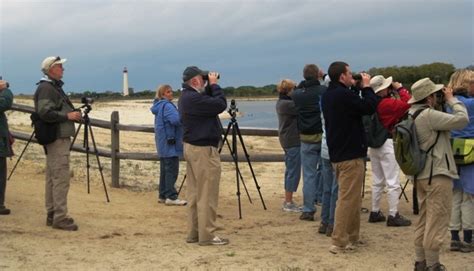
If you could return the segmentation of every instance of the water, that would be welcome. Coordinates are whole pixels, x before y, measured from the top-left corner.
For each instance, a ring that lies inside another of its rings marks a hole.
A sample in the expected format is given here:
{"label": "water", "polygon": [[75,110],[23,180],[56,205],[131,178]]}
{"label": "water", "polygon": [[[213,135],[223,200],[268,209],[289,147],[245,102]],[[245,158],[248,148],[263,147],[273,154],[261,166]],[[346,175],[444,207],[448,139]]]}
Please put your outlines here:
{"label": "water", "polygon": [[[238,110],[242,115],[241,117],[237,117],[237,121],[240,127],[246,127],[267,128],[278,129],[278,120],[275,107],[276,103],[276,99],[271,101],[236,101],[236,106]],[[229,120],[223,120],[222,122],[225,127],[228,124]],[[228,105],[230,105],[230,98],[228,101]]]}

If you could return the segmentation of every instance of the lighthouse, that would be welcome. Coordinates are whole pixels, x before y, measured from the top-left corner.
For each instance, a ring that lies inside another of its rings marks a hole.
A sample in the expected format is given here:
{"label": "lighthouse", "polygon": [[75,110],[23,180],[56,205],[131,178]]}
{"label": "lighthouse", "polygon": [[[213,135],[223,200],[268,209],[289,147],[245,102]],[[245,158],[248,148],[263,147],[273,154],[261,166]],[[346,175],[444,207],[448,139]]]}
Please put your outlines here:
{"label": "lighthouse", "polygon": [[129,91],[128,76],[128,72],[126,67],[124,67],[123,72],[123,96],[129,96]]}

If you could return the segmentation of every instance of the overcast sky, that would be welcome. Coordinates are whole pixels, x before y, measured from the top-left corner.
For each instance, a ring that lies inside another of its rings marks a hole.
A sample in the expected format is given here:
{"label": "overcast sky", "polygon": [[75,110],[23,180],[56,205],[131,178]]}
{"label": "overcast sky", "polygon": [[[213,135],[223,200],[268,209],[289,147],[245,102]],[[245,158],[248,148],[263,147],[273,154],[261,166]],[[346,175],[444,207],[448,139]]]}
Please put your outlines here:
{"label": "overcast sky", "polygon": [[356,71],[367,70],[372,67],[415,65],[437,62],[451,63],[460,68],[473,64],[474,36],[473,32],[474,0],[367,0],[363,1],[347,0],[306,1],[302,0],[234,0],[202,1],[180,0],[169,1],[137,0],[133,1],[105,0],[0,0],[0,74],[9,81],[14,93],[34,93],[36,82],[41,78],[40,65],[45,56],[60,56],[69,60],[65,63],[65,91],[81,92],[85,90],[104,91],[122,91],[122,71],[124,66],[128,67],[130,86],[136,90],[155,89],[160,84],[169,83],[175,88],[180,87],[182,72],[186,66],[193,65],[221,72],[220,86],[264,85],[273,84],[284,78],[300,81],[303,66],[308,63],[314,63],[325,69],[335,60],[345,61]]}

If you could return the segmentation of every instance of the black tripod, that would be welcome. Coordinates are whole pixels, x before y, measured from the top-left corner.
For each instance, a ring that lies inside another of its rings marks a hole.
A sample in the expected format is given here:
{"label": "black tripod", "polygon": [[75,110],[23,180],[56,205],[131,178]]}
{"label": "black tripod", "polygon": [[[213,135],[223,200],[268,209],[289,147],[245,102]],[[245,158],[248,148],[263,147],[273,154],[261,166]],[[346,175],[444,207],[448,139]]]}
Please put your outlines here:
{"label": "black tripod", "polygon": [[[236,174],[237,195],[238,199],[239,213],[239,219],[243,218],[241,212],[240,187],[240,182],[241,180],[248,195],[248,192],[239,169],[238,159],[237,144],[237,135],[243,150],[248,164],[255,184],[261,200],[264,210],[266,210],[266,206],[260,190],[260,187],[258,183],[246,148],[236,119],[236,112],[238,111],[235,102],[232,98],[230,107],[228,112],[231,117],[231,119],[228,125],[227,129],[224,134],[224,141],[226,141],[229,133],[232,128],[232,148],[228,145],[232,157],[234,161]],[[219,153],[222,149],[223,145],[219,148]]]}
{"label": "black tripod", "polygon": [[[100,161],[96,144],[94,137],[92,128],[90,124],[90,119],[88,113],[92,110],[90,103],[86,101],[80,108],[84,108],[83,117],[83,122],[80,123],[77,130],[71,143],[70,149],[72,149],[75,141],[83,124],[84,124],[84,131],[83,146],[85,150],[86,154],[87,179],[87,189],[88,195],[90,192],[90,173],[89,152],[90,148],[89,147],[89,132],[91,137],[93,145],[95,155],[97,160],[98,166],[102,181],[107,202],[110,202],[106,186]],[[83,101],[84,103],[84,98]]]}
{"label": "black tripod", "polygon": [[17,160],[10,173],[7,179],[7,180],[11,180],[10,179],[13,174],[15,170],[26,150],[32,140],[32,139],[35,134],[34,130],[31,135],[26,144]]}

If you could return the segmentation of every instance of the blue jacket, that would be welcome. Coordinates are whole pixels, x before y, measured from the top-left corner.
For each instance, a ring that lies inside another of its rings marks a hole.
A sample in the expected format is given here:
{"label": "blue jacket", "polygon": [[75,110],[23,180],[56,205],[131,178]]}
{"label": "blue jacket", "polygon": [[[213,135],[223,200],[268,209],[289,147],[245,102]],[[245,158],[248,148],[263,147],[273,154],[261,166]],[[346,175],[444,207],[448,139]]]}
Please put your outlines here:
{"label": "blue jacket", "polygon": [[[468,113],[469,121],[467,126],[461,130],[452,130],[450,135],[454,138],[474,138],[474,97],[468,97],[461,95],[454,96],[463,103],[466,107]],[[474,164],[459,167],[458,172],[460,179],[454,181],[454,188],[463,190],[465,192],[470,194],[474,194]],[[446,112],[452,112],[452,109],[450,107],[446,107]]]}
{"label": "blue jacket", "polygon": [[330,159],[331,162],[339,162],[366,157],[368,147],[364,127],[362,121],[362,116],[372,114],[376,111],[377,103],[377,99],[372,88],[368,87],[361,90],[362,98],[352,90],[338,82],[331,82],[327,90],[323,95],[321,103],[325,122],[326,136]]}
{"label": "blue jacket", "polygon": [[202,94],[183,83],[183,90],[179,102],[179,111],[184,129],[184,142],[194,145],[201,146],[212,146],[217,147],[222,137],[222,129],[218,115],[225,110],[227,106],[226,99],[222,90],[219,85],[215,84],[210,86],[210,91]]}
{"label": "blue jacket", "polygon": [[[176,106],[171,102],[165,99],[155,99],[151,108],[150,109],[155,116],[154,126],[155,130],[155,142],[158,154],[158,156],[162,158],[171,157],[178,157],[183,155],[183,135],[182,126]],[[175,144],[168,144],[169,139],[175,139]]]}

